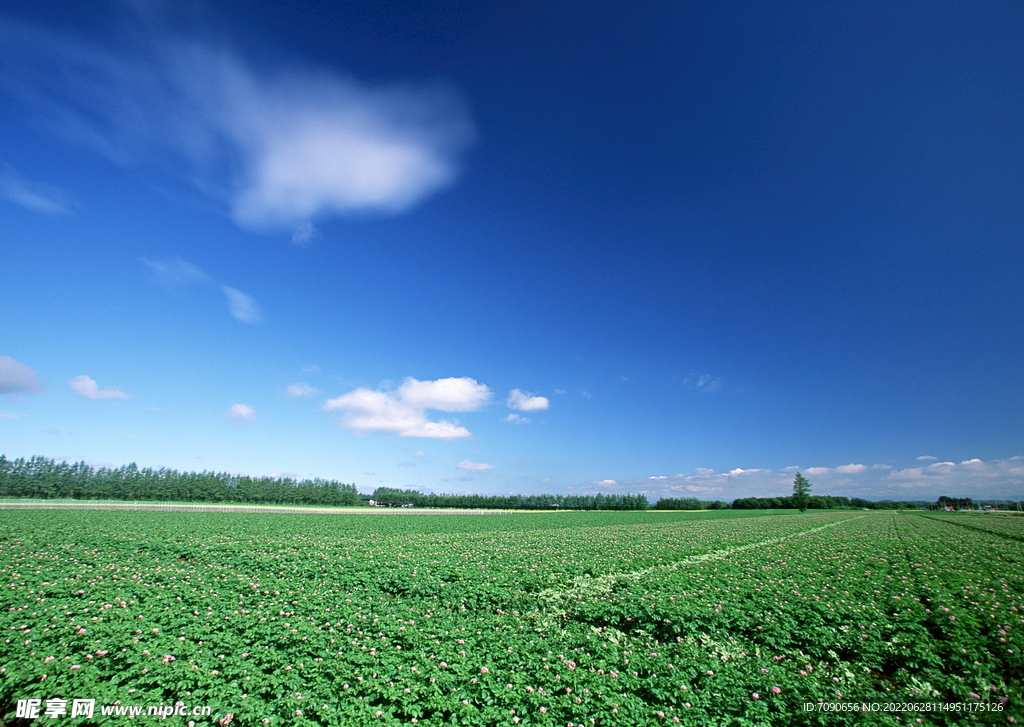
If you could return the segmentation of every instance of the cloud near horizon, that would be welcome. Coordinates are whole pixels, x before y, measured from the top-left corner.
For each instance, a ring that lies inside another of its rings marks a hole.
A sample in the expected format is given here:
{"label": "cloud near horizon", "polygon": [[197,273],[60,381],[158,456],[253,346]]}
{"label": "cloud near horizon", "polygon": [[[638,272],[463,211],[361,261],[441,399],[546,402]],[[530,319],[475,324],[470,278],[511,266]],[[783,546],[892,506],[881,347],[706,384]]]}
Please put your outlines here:
{"label": "cloud near horizon", "polygon": [[478,472],[495,470],[496,466],[485,463],[476,463],[469,460],[465,460],[456,465],[457,469],[469,471],[476,471]]}
{"label": "cloud near horizon", "polygon": [[129,395],[119,390],[111,389],[100,389],[96,381],[87,375],[81,375],[74,378],[69,382],[69,386],[73,392],[85,398],[97,400],[114,399],[128,399]]}
{"label": "cloud near horizon", "polygon": [[[1024,457],[1018,456],[999,460],[986,461],[976,458],[959,462],[935,462],[930,465],[900,469],[887,464],[850,464],[833,467],[787,467],[777,470],[767,468],[735,469],[721,472],[701,467],[688,474],[650,476],[620,483],[624,489],[643,493],[654,499],[661,497],[696,497],[706,500],[717,499],[727,501],[743,497],[774,497],[792,494],[792,485],[796,472],[801,472],[812,481],[812,494],[857,497],[869,500],[916,500],[935,501],[939,495],[1013,499],[1024,492]],[[576,485],[573,489],[592,489],[601,482]]]}
{"label": "cloud near horizon", "polygon": [[395,391],[375,391],[362,387],[326,401],[321,409],[330,412],[345,412],[339,425],[357,433],[376,432],[391,433],[401,437],[452,439],[470,437],[471,433],[456,422],[444,420],[430,421],[425,412],[432,410],[455,413],[478,411],[491,399],[491,392],[488,387],[469,377],[452,377],[423,382],[409,376]]}
{"label": "cloud near horizon", "polygon": [[15,393],[41,393],[45,391],[45,387],[36,374],[31,368],[19,362],[11,356],[5,355],[0,355],[0,395]]}
{"label": "cloud near horizon", "polygon": [[[312,218],[367,212],[397,215],[450,183],[458,176],[460,155],[473,142],[474,126],[459,94],[443,83],[368,85],[334,69],[291,62],[247,58],[226,39],[213,39],[208,28],[181,31],[147,18],[126,14],[115,41],[100,45],[0,15],[0,42],[7,56],[0,83],[34,109],[51,131],[98,151],[119,165],[151,167],[194,186],[201,194],[219,201],[236,224],[249,229],[289,229],[296,244],[307,244],[313,235]],[[21,191],[21,204],[57,208],[51,197]]]}

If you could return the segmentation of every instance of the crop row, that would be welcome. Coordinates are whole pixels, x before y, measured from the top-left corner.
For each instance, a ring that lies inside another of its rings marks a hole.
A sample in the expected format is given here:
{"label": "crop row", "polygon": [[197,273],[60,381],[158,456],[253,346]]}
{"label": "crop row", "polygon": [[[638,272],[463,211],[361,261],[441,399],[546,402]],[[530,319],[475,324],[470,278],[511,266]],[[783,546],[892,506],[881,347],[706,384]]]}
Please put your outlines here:
{"label": "crop row", "polygon": [[[80,513],[81,524],[6,514],[0,542],[7,609],[0,617],[7,660],[0,674],[0,700],[8,714],[15,699],[84,696],[107,702],[211,704],[218,720],[231,713],[236,724],[355,725],[509,725],[784,724],[812,723],[823,716],[799,711],[801,700],[867,698],[1008,699],[998,719],[1019,714],[1022,587],[1020,542],[911,516],[822,514],[711,521],[634,521],[623,525],[448,533],[327,532],[327,518],[229,516],[179,513],[133,513],[117,523]],[[194,530],[201,523],[224,526]]]}

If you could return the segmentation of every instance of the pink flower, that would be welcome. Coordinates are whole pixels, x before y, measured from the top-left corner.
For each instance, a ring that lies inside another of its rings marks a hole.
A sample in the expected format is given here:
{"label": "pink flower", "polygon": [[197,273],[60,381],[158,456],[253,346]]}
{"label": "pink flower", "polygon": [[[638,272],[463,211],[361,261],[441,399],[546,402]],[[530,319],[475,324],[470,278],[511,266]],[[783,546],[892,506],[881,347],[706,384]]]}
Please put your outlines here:
{"label": "pink flower", "polygon": [[771,689],[772,693],[776,694],[780,694],[781,692],[781,688],[777,686],[773,686]]}
{"label": "pink flower", "polygon": [[760,696],[757,692],[751,694],[751,695],[753,699],[760,699]]}
{"label": "pink flower", "polygon": [[489,669],[486,667],[481,667],[480,672],[480,673],[485,674],[489,673]]}

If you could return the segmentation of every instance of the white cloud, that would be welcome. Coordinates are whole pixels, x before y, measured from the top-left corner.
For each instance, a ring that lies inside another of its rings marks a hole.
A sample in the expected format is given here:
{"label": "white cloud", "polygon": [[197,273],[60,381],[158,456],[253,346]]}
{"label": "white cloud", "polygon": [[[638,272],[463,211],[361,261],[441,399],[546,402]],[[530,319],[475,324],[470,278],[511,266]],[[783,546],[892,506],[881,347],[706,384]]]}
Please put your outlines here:
{"label": "white cloud", "polygon": [[530,418],[521,416],[521,415],[514,413],[510,413],[502,420],[509,423],[520,424],[526,424],[531,422]]}
{"label": "white cloud", "polygon": [[720,380],[708,374],[691,374],[684,379],[684,384],[690,386],[706,393],[714,393],[720,390],[721,384]]}
{"label": "white cloud", "polygon": [[156,281],[164,287],[173,290],[186,285],[212,282],[211,278],[199,268],[181,259],[165,261],[154,261],[143,258],[142,262],[154,273]]}
{"label": "white cloud", "polygon": [[835,472],[842,474],[858,474],[867,471],[868,467],[862,464],[852,464],[839,466],[835,468]]}
{"label": "white cloud", "polygon": [[252,297],[232,287],[219,283],[201,269],[183,260],[155,261],[143,258],[142,262],[153,272],[157,283],[170,290],[177,290],[188,285],[211,285],[219,287],[225,297],[230,314],[239,321],[250,324],[259,323],[262,319],[257,303]]}
{"label": "white cloud", "polygon": [[227,410],[227,416],[230,420],[241,423],[250,423],[256,421],[256,417],[255,410],[251,407],[242,403],[235,403]]}
{"label": "white cloud", "polygon": [[421,450],[421,451],[414,452],[412,456],[416,457],[425,458],[428,456],[425,452]]}
{"label": "white cloud", "polygon": [[318,239],[322,236],[317,228],[310,221],[305,221],[298,225],[293,232],[291,239],[292,243],[300,247],[305,247],[311,244],[313,240]]}
{"label": "white cloud", "polygon": [[509,408],[528,412],[545,410],[549,408],[549,401],[546,397],[540,396],[536,396],[528,392],[521,391],[520,389],[512,389],[506,402],[506,404]]}
{"label": "white cloud", "polygon": [[617,481],[612,479],[604,479],[606,480],[602,480],[597,483],[599,485],[612,486],[617,484]]}
{"label": "white cloud", "polygon": [[297,382],[286,387],[286,393],[290,396],[296,398],[302,398],[312,396],[321,393],[321,390],[313,387],[303,382]]}
{"label": "white cloud", "polygon": [[24,393],[41,393],[46,389],[34,371],[29,367],[19,362],[11,356],[0,355],[0,395],[17,392]]}
{"label": "white cloud", "polygon": [[[812,494],[858,497],[873,501],[886,500],[922,500],[933,501],[940,495],[1012,499],[1024,490],[1024,455],[989,461],[974,458],[957,463],[941,462],[899,470],[885,464],[869,466],[859,464],[806,468],[788,467],[778,470],[766,468],[745,469],[741,468],[720,472],[706,468],[697,469],[691,474],[683,474],[657,479],[663,476],[637,478],[619,483],[621,489],[646,493],[649,498],[686,496],[695,493],[726,500],[744,497],[775,497],[791,494],[794,474],[798,469],[811,479],[813,487]],[[593,483],[580,483],[577,487],[593,487]]]}
{"label": "white cloud", "polygon": [[305,365],[300,369],[305,373],[320,373],[321,369],[317,365],[311,364],[309,365]]}
{"label": "white cloud", "polygon": [[0,196],[33,211],[45,214],[66,214],[71,212],[76,206],[74,199],[69,195],[61,190],[51,186],[33,182],[24,178],[12,167],[5,163],[0,163]]}
{"label": "white cloud", "polygon": [[937,457],[930,455],[923,455],[916,458],[919,461],[932,461],[937,460]]}
{"label": "white cloud", "polygon": [[242,322],[249,324],[254,324],[259,323],[262,319],[259,309],[254,299],[246,294],[236,289],[222,284],[221,289],[227,300],[229,311],[233,317]]}
{"label": "white cloud", "polygon": [[449,412],[466,412],[479,410],[492,397],[489,388],[468,377],[422,381],[409,377],[396,390],[388,392],[361,388],[326,401],[322,408],[326,411],[344,411],[341,426],[357,432],[390,432],[402,437],[417,437],[443,439],[462,438],[472,436],[469,431],[456,423],[443,420],[435,422],[428,419],[426,413],[428,409]]}
{"label": "white cloud", "polygon": [[648,480],[664,480],[669,479],[668,476],[652,476],[648,477]]}
{"label": "white cloud", "polygon": [[107,399],[128,399],[129,395],[121,391],[113,389],[100,389],[96,381],[86,375],[82,375],[76,377],[68,383],[72,391],[83,397],[96,400]]}
{"label": "white cloud", "polygon": [[432,381],[421,381],[408,377],[398,389],[398,394],[402,401],[412,406],[425,409],[433,409],[449,412],[465,412],[478,410],[492,397],[489,388],[468,377],[451,377]]}
{"label": "white cloud", "polygon": [[13,419],[32,418],[27,415],[22,413],[10,412],[0,410],[0,419]]}
{"label": "white cloud", "polygon": [[265,52],[255,64],[224,42],[212,41],[210,32],[183,34],[148,18],[106,48],[7,19],[0,22],[0,42],[7,60],[1,82],[39,112],[48,128],[96,149],[121,165],[146,165],[168,172],[224,204],[237,224],[251,228],[293,228],[318,216],[364,212],[399,213],[452,182],[457,175],[461,153],[472,142],[473,126],[458,93],[439,84],[368,86],[334,70],[274,62]]}
{"label": "white cloud", "polygon": [[457,468],[461,470],[474,471],[488,471],[496,469],[494,465],[483,463],[476,463],[469,460],[464,460],[457,465]]}

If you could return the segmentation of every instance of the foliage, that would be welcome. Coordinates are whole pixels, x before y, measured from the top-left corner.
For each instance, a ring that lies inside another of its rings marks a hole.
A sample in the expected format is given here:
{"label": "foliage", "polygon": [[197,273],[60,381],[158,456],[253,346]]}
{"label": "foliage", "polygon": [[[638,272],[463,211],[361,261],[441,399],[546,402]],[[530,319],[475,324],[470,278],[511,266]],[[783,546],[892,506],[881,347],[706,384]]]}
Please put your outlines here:
{"label": "foliage", "polygon": [[[0,720],[13,725],[16,699],[80,696],[129,704],[210,704],[217,722],[250,727],[269,725],[519,725],[621,727],[640,725],[862,725],[863,714],[802,711],[805,702],[990,703],[999,712],[912,714],[926,725],[995,724],[1024,720],[1024,545],[1024,519],[976,516],[989,531],[957,526],[968,517],[814,511],[801,517],[725,509],[717,512],[563,512],[528,514],[398,516],[390,513],[303,516],[208,513],[0,511],[1,637]],[[871,724],[905,724],[907,715],[878,713]]]}
{"label": "foliage", "polygon": [[379,487],[373,492],[373,501],[384,504],[408,504],[419,507],[470,509],[510,509],[533,510],[562,509],[587,510],[645,510],[650,506],[645,496],[637,494],[556,495],[513,495],[509,496],[469,495],[459,495],[435,493],[424,493],[414,490]]}
{"label": "foliage", "polygon": [[793,491],[793,499],[795,506],[799,509],[801,513],[805,512],[808,506],[808,502],[811,489],[811,484],[801,473],[797,472],[794,480]]}
{"label": "foliage", "polygon": [[12,497],[42,499],[126,500],[308,504],[313,505],[348,506],[361,504],[355,485],[317,479],[299,481],[289,478],[258,477],[212,472],[182,472],[166,468],[155,469],[139,468],[133,463],[117,468],[94,468],[83,462],[71,464],[38,456],[10,460],[0,454],[0,497]]}
{"label": "foliage", "polygon": [[730,504],[719,501],[702,501],[697,498],[660,498],[655,506],[656,510],[707,510],[728,509]]}

